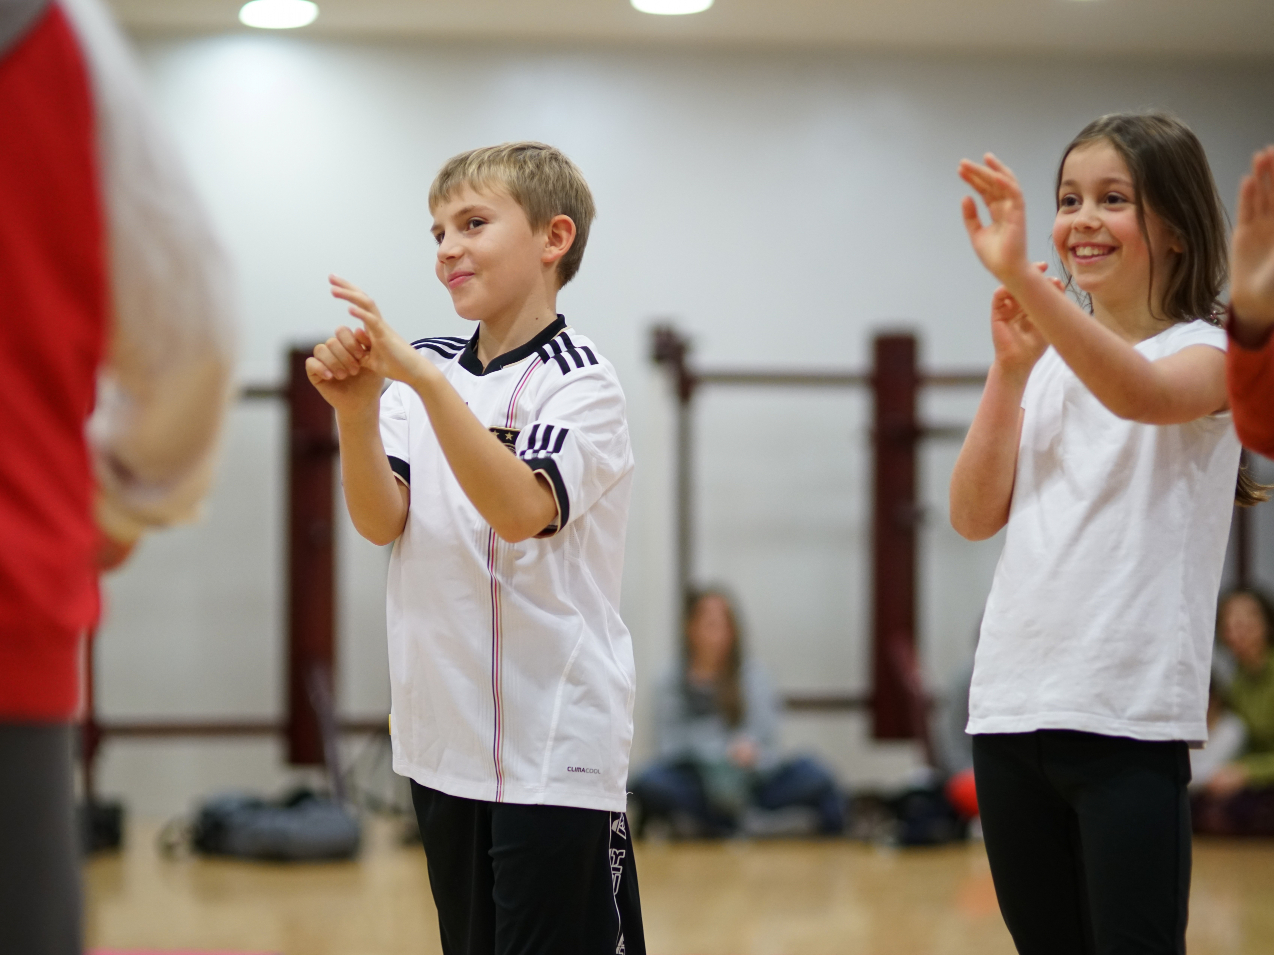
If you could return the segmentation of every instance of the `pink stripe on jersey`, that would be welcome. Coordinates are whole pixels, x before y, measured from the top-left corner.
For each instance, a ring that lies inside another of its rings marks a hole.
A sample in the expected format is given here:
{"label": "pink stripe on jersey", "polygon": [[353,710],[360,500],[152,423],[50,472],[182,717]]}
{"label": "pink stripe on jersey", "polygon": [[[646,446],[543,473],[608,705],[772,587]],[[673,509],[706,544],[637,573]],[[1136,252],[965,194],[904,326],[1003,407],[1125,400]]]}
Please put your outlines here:
{"label": "pink stripe on jersey", "polygon": [[533,372],[543,363],[542,359],[536,356],[526,370],[513,391],[506,413],[505,428],[512,428],[516,411],[517,403]]}
{"label": "pink stripe on jersey", "polygon": [[496,535],[493,529],[488,532],[488,552],[487,567],[490,577],[490,593],[492,617],[491,674],[493,701],[493,732],[492,753],[496,779],[496,802],[502,802],[503,794],[502,750],[503,736],[503,713],[501,659],[502,655],[502,627],[500,601],[500,587],[495,570],[497,543]]}

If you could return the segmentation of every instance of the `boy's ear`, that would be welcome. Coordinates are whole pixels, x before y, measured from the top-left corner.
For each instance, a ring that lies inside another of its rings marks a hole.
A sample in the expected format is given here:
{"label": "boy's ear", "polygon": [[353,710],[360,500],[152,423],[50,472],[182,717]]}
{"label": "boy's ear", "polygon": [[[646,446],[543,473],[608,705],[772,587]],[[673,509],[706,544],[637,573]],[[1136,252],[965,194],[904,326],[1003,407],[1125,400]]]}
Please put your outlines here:
{"label": "boy's ear", "polygon": [[576,225],[568,215],[560,214],[551,219],[545,228],[545,243],[541,258],[543,265],[555,265],[571,248],[576,236]]}

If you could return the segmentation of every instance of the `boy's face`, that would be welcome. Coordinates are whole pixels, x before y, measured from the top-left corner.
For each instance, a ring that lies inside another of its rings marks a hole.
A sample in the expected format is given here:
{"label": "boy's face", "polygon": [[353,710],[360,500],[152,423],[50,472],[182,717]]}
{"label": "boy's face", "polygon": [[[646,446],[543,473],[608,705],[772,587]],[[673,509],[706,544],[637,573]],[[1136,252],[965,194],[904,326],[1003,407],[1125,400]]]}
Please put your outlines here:
{"label": "boy's face", "polygon": [[456,312],[467,320],[486,321],[520,311],[528,298],[545,285],[546,273],[554,268],[544,262],[546,239],[545,230],[533,230],[522,207],[502,188],[497,186],[476,190],[465,184],[435,208],[432,232],[438,244],[435,273],[450,292]]}

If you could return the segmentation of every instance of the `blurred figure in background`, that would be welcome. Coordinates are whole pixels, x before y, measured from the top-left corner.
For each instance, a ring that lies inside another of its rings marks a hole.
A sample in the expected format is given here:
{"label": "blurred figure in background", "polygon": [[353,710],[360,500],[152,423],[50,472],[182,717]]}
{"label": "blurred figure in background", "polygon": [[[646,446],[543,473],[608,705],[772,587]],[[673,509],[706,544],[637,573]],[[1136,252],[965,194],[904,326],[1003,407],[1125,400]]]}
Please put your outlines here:
{"label": "blurred figure in background", "polygon": [[144,530],[191,517],[209,484],[213,450],[230,385],[231,331],[227,272],[193,192],[142,102],[141,83],[121,38],[96,0],[0,0],[0,286],[6,295],[0,321],[8,347],[0,389],[0,778],[0,950],[27,955],[75,955],[81,951],[80,844],[73,822],[72,737],[79,704],[84,636],[99,617],[98,573],[123,562]]}
{"label": "blurred figure in background", "polygon": [[1274,145],[1255,154],[1250,173],[1241,183],[1237,205],[1237,220],[1231,244],[1231,299],[1226,327],[1235,346],[1227,349],[1227,386],[1236,429],[1243,445],[1268,457],[1274,457]]}
{"label": "blurred figure in background", "polygon": [[1271,660],[1270,640],[1274,630],[1274,608],[1263,594],[1252,590],[1232,592],[1221,601],[1218,616],[1218,638],[1233,656],[1238,666],[1232,682],[1220,692],[1226,707],[1242,720],[1245,738],[1238,757],[1214,769],[1193,800],[1192,813],[1196,832],[1221,835],[1274,835],[1274,664]]}
{"label": "blurred figure in background", "polygon": [[777,747],[779,698],[763,670],[745,655],[737,611],[725,591],[709,589],[690,594],[683,618],[683,653],[678,667],[660,684],[656,713],[658,760],[637,777],[631,786],[639,804],[642,829],[652,820],[665,820],[679,836],[725,836],[741,832],[759,835],[801,831],[804,818],[805,830],[834,835],[844,829],[844,799],[831,773],[811,757],[781,760]]}

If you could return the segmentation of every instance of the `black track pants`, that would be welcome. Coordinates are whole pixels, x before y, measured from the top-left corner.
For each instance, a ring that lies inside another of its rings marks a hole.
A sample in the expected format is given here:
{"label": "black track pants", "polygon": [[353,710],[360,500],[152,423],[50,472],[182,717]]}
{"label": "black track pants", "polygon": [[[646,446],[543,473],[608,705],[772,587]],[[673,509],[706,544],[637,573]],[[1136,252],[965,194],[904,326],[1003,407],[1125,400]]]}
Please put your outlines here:
{"label": "black track pants", "polygon": [[426,854],[432,893],[438,912],[443,953],[452,955],[645,955],[637,880],[625,813],[566,807],[483,802],[451,796],[412,782],[411,791]]}
{"label": "black track pants", "polygon": [[0,952],[27,955],[79,955],[81,948],[80,844],[74,823],[72,767],[72,728],[66,724],[0,723]]}
{"label": "black track pants", "polygon": [[1190,778],[1188,749],[1184,742],[1149,742],[1070,731],[1048,730],[1022,734],[989,734],[973,736],[975,774],[986,847],[1001,911],[1020,954],[1027,955],[1179,955],[1184,954],[1191,864],[1190,816],[1186,788]]}

